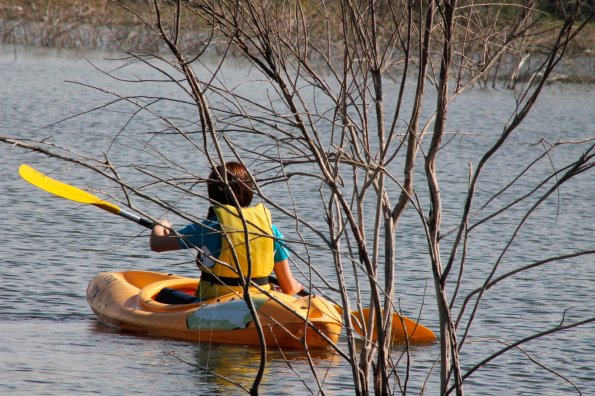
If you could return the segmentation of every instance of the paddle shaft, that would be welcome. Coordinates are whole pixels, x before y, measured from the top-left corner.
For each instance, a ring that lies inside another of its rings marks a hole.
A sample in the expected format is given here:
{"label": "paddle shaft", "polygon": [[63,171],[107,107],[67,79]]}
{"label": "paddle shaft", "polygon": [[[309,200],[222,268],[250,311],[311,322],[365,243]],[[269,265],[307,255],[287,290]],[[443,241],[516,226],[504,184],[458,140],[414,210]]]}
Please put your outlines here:
{"label": "paddle shaft", "polygon": [[145,218],[140,217],[133,213],[122,210],[117,214],[120,216],[127,219],[137,223],[147,228],[151,229],[157,224]]}

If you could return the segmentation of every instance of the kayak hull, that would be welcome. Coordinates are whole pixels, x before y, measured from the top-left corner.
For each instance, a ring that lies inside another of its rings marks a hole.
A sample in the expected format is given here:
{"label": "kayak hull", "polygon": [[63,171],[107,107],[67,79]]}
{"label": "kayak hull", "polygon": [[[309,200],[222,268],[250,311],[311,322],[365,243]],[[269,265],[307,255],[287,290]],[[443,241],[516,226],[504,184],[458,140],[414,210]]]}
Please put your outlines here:
{"label": "kayak hull", "polygon": [[[260,345],[261,339],[243,296],[233,293],[210,300],[188,304],[165,304],[155,301],[155,297],[165,286],[192,294],[198,286],[199,280],[149,271],[101,272],[90,281],[87,291],[87,301],[100,321],[118,328],[155,336],[160,336],[191,341],[227,344]],[[320,297],[296,297],[273,291],[265,293],[255,292],[251,294],[252,303],[257,310],[263,331],[264,341],[268,347],[301,348],[327,348],[337,343],[342,327],[342,319],[332,304]]]}

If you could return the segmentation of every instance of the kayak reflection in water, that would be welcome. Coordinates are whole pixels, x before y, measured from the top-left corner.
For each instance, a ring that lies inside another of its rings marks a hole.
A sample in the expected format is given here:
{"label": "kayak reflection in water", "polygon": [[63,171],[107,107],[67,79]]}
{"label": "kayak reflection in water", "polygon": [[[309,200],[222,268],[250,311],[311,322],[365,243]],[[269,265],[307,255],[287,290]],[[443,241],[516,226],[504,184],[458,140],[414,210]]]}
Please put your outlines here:
{"label": "kayak reflection in water", "polygon": [[[196,296],[203,300],[214,298],[235,291],[242,292],[238,268],[245,277],[248,272],[248,243],[252,267],[252,282],[265,289],[270,289],[268,276],[274,271],[283,292],[287,294],[294,294],[303,290],[304,286],[294,278],[288,263],[288,252],[284,247],[283,236],[271,220],[270,211],[262,204],[250,207],[253,196],[254,184],[247,170],[242,164],[235,162],[227,162],[224,167],[220,165],[213,169],[207,182],[208,194],[213,206],[209,207],[207,218],[199,223],[192,223],[174,233],[170,221],[163,220],[153,228],[150,237],[150,249],[159,252],[192,248],[197,248],[199,252],[198,266],[201,272],[201,280]],[[224,171],[233,196],[229,191],[224,181]],[[241,214],[236,210],[235,198],[241,208]],[[247,227],[249,241],[247,244],[245,223]]]}

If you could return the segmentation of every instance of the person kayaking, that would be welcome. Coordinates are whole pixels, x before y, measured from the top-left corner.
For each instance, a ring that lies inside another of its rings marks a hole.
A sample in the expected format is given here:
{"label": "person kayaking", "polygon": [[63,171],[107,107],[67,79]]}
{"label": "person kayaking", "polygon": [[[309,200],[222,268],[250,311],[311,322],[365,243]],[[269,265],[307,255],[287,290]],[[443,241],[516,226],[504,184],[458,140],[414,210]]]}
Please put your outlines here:
{"label": "person kayaking", "polygon": [[[304,286],[294,278],[288,263],[288,252],[284,247],[283,236],[271,220],[270,211],[261,203],[250,208],[253,197],[254,184],[246,168],[238,162],[227,162],[224,168],[221,164],[212,170],[207,181],[208,196],[212,204],[209,208],[206,221],[189,224],[175,233],[169,220],[163,220],[153,228],[150,237],[150,249],[157,252],[194,248],[198,248],[199,252],[198,264],[201,271],[201,280],[196,296],[203,300],[213,298],[235,291],[242,291],[240,272],[244,277],[248,275],[248,263],[251,262],[251,281],[265,289],[269,288],[269,275],[274,271],[282,291],[287,294],[295,294],[303,290]],[[249,241],[247,245],[244,224],[247,224]],[[233,196],[224,182],[225,172]],[[237,211],[236,199],[241,209],[241,214]]]}

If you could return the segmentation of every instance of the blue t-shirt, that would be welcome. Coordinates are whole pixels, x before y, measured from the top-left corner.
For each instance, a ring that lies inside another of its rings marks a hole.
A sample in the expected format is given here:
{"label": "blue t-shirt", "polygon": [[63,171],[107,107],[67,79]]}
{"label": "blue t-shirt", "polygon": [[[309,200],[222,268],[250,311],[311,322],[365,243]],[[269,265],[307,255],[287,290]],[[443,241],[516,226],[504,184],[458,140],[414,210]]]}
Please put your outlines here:
{"label": "blue t-shirt", "polygon": [[[199,223],[191,223],[177,232],[185,238],[179,240],[180,248],[184,249],[196,247],[210,254],[214,257],[219,257],[222,245],[221,231],[219,222],[216,220],[205,220]],[[274,224],[272,227],[273,235],[276,239],[274,241],[274,262],[283,261],[289,257],[288,253],[282,241],[283,236]]]}

